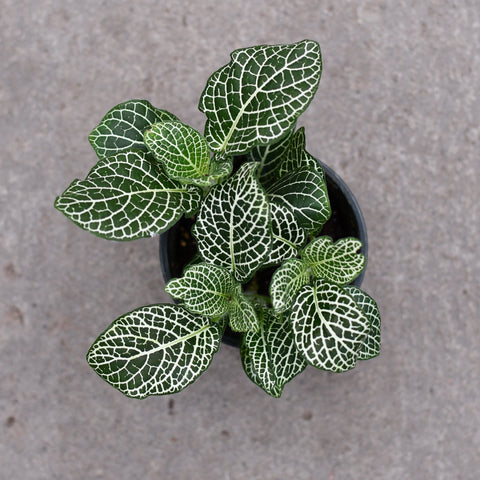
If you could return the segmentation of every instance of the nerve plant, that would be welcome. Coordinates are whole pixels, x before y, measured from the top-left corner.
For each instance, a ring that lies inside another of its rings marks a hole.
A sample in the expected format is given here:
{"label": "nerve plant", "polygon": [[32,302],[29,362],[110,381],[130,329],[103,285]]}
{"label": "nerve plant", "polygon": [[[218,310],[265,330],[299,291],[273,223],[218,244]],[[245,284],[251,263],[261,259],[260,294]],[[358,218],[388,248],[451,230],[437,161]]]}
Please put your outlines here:
{"label": "nerve plant", "polygon": [[[380,345],[380,316],[373,298],[350,283],[362,272],[365,262],[359,239],[347,238],[335,242],[320,233],[331,212],[324,173],[318,162],[306,151],[304,128],[295,131],[297,119],[310,103],[318,86],[321,73],[321,55],[318,43],[308,40],[289,45],[257,46],[233,51],[230,62],[211,75],[201,96],[198,108],[207,115],[204,135],[181,122],[176,116],[143,100],[131,100],[112,108],[88,137],[100,160],[83,180],[75,180],[55,202],[56,207],[80,227],[106,239],[129,240],[157,235],[169,229],[184,215],[195,219],[193,232],[199,255],[185,269],[182,277],[170,280],[164,289],[181,303],[145,306],[124,315],[113,322],[92,345],[87,355],[88,364],[104,379],[127,396],[138,397],[179,392],[205,371],[218,349],[227,323],[234,332],[241,332],[240,358],[248,377],[270,395],[279,397],[285,384],[309,365],[336,373],[354,368],[356,361],[378,356]],[[267,297],[245,287],[252,277],[266,267],[276,266]]]}

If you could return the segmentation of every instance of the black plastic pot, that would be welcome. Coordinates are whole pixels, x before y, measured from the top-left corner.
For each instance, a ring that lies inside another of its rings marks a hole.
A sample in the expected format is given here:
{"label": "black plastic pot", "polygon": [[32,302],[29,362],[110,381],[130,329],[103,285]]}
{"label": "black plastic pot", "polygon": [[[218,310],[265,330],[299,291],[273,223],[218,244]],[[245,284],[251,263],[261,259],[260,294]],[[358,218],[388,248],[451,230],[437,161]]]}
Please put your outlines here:
{"label": "black plastic pot", "polygon": [[[365,222],[359,206],[351,191],[341,177],[325,164],[319,162],[325,170],[327,187],[332,211],[332,215],[321,231],[321,235],[328,235],[335,241],[341,238],[350,237],[358,238],[362,243],[361,253],[368,259],[368,240]],[[191,236],[192,219],[183,218],[169,230],[160,236],[159,245],[160,261],[165,284],[172,278],[181,277],[184,268],[192,259],[196,252],[196,248],[194,240]],[[240,335],[232,331],[227,327],[222,342],[238,347]],[[360,287],[364,277],[365,270],[351,283]],[[273,273],[274,269],[266,269],[262,276],[269,277]]]}

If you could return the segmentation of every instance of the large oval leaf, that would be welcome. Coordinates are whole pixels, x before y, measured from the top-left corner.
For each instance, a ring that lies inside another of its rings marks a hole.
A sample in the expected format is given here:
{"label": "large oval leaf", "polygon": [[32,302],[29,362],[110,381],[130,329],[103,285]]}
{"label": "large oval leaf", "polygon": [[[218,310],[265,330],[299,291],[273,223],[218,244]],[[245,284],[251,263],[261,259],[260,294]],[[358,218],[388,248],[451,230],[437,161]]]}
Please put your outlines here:
{"label": "large oval leaf", "polygon": [[166,121],[178,121],[177,117],[169,112],[157,108],[153,106],[146,100],[132,100],[122,103],[111,109],[104,117],[100,123],[89,135],[89,141],[100,159],[131,149],[147,150],[143,140],[143,135],[145,130],[155,123]]}
{"label": "large oval leaf", "polygon": [[315,281],[314,285],[308,285],[302,288],[294,302],[290,314],[297,347],[311,365],[326,370],[337,372],[345,371],[354,367],[360,350],[370,327],[370,321],[350,295],[338,286],[321,279]]}
{"label": "large oval leaf", "polygon": [[112,323],[108,329],[94,342],[87,355],[87,361],[97,374],[128,397],[142,398],[152,395],[159,395],[175,393],[186,387],[202,374],[210,364],[213,356],[218,349],[225,326],[225,322],[214,323],[205,317],[193,314],[179,306],[168,304],[160,304],[140,308],[122,316]]}
{"label": "large oval leaf", "polygon": [[202,204],[194,230],[200,254],[207,262],[225,267],[232,273],[237,281],[244,282],[249,279],[258,268],[263,264],[263,260],[270,250],[272,238],[270,224],[269,203],[266,195],[255,176],[255,171],[258,166],[254,163],[244,163],[236,174],[224,183],[212,188]]}
{"label": "large oval leaf", "polygon": [[245,153],[257,145],[266,144],[284,135],[291,129],[299,115],[307,108],[317,89],[321,74],[321,55],[318,43],[310,40],[305,40],[294,44],[284,45],[263,45],[235,50],[231,55],[231,62],[217,71],[210,78],[200,100],[199,109],[207,115],[205,136],[212,150],[238,154]]}
{"label": "large oval leaf", "polygon": [[161,233],[178,221],[182,214],[194,211],[199,207],[201,195],[197,187],[183,185],[170,179],[163,172],[157,162],[152,159],[146,151],[129,151],[100,160],[90,172],[85,180],[75,180],[55,202],[55,207],[80,227],[103,238],[118,240],[131,240]]}
{"label": "large oval leaf", "polygon": [[306,368],[306,361],[296,347],[290,322],[280,316],[275,316],[269,309],[263,308],[258,313],[260,320],[260,329],[256,332],[248,332],[243,335],[241,346],[241,356],[244,369],[250,379],[272,397],[280,397],[285,384]]}

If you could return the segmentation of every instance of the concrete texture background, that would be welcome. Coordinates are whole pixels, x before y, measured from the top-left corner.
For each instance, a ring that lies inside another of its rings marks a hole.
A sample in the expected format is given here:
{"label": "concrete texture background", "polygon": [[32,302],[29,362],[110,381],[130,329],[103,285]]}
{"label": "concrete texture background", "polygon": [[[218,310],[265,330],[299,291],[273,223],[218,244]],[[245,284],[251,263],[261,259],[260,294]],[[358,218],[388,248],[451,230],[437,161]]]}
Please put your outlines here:
{"label": "concrete texture background", "polygon": [[[480,5],[478,0],[417,1],[214,1],[0,0],[0,120],[2,143],[0,162],[0,365],[0,479],[193,479],[355,479],[480,479],[480,435],[479,200],[478,196],[480,136]],[[102,381],[85,363],[85,354],[92,341],[120,314],[145,304],[165,301],[155,239],[126,243],[107,242],[80,230],[52,208],[53,200],[76,177],[84,177],[96,159],[85,137],[111,106],[131,98],[146,98],[201,130],[204,120],[196,105],[208,75],[227,61],[230,50],[255,44],[291,42],[310,37],[321,43],[325,64],[320,89],[300,123],[306,127],[309,150],[338,171],[350,185],[362,207],[369,230],[370,256],[364,287],[378,301],[383,317],[383,350],[381,356],[338,376],[309,368],[290,383],[279,401],[268,397],[244,376],[237,350],[223,345],[207,374],[175,397],[154,397],[141,401],[126,398]]]}

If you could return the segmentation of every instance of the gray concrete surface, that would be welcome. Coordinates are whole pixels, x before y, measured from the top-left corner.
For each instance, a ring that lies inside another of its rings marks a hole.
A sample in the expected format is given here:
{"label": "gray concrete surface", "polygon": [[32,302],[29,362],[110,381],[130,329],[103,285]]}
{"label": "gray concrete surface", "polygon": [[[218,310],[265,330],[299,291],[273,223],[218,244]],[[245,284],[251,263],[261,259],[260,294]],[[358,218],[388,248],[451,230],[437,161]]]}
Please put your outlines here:
{"label": "gray concrete surface", "polygon": [[[478,0],[431,1],[246,1],[0,0],[0,121],[2,144],[0,159],[0,480],[137,479],[259,479],[334,480],[392,479],[475,480],[480,478],[480,373],[479,262],[480,98],[480,5]],[[208,75],[228,60],[231,49],[255,44],[289,42],[311,37],[321,42],[325,66],[319,92],[301,123],[306,126],[309,150],[339,172],[347,181],[361,203],[369,228],[370,258],[364,287],[377,299],[383,315],[383,351],[379,358],[363,363],[349,373],[333,375],[310,368],[289,384],[280,400],[270,399],[244,376],[237,350],[224,345],[206,374],[181,394],[138,401],[126,398],[99,379],[85,362],[85,353],[96,336],[117,316],[141,305],[164,301],[156,238],[129,243],[107,242],[80,230],[52,208],[53,200],[73,178],[85,175],[96,159],[85,137],[112,105],[131,98],[147,98],[200,130],[204,122],[196,104]]]}

